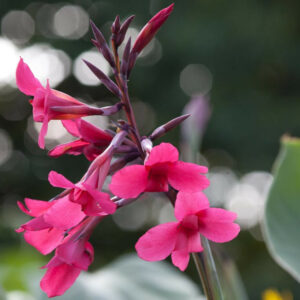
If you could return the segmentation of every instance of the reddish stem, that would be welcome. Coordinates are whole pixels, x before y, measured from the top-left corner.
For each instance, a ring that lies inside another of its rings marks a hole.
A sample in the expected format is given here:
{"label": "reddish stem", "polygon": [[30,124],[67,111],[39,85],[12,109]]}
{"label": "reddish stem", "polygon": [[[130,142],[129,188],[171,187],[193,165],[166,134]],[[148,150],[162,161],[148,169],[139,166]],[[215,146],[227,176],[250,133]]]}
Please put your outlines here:
{"label": "reddish stem", "polygon": [[128,92],[127,78],[121,78],[120,67],[120,61],[116,45],[115,44],[114,40],[111,40],[112,47],[115,60],[116,67],[114,71],[116,82],[122,93],[122,96],[121,100],[124,105],[124,109],[129,124],[132,128],[133,131],[130,134],[131,139],[134,141],[137,146],[142,157],[143,159],[145,156],[141,144],[141,139],[138,128],[136,122],[133,110],[131,104]]}

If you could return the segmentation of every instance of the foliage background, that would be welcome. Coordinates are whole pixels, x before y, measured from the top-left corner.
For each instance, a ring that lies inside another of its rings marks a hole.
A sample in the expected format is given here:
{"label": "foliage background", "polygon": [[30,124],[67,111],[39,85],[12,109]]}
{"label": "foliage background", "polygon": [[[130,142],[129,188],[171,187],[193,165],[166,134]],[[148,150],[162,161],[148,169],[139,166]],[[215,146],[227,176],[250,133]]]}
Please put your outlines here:
{"label": "foliage background", "polygon": [[[145,134],[158,125],[181,113],[191,96],[184,91],[180,82],[183,70],[190,64],[204,65],[203,81],[208,83],[198,90],[209,95],[212,112],[203,140],[202,152],[211,167],[227,167],[238,177],[248,172],[259,171],[270,172],[279,147],[279,139],[282,134],[300,135],[299,117],[300,105],[300,68],[299,64],[300,40],[299,1],[259,0],[202,0],[178,1],[173,13],[157,37],[162,55],[156,63],[151,62],[151,55],[139,62],[132,75],[130,82],[130,92],[135,102],[144,101],[146,106],[137,105],[137,114]],[[72,180],[77,180],[89,164],[81,157],[64,157],[57,159],[48,158],[45,152],[40,150],[28,132],[28,119],[31,115],[30,107],[25,96],[8,83],[2,80],[0,95],[0,125],[1,133],[0,156],[0,246],[1,280],[3,288],[8,290],[25,288],[23,281],[17,276],[19,268],[29,265],[41,265],[43,258],[28,246],[13,230],[25,220],[16,207],[16,202],[27,196],[36,199],[48,199],[57,192],[47,184],[47,174],[52,169],[62,173]],[[270,287],[292,291],[296,300],[300,295],[299,285],[273,261],[267,252],[258,225],[249,230],[244,230],[237,239],[224,247],[236,262],[250,299],[259,299],[263,290]],[[18,48],[22,49],[38,43],[46,43],[57,49],[63,50],[73,61],[83,52],[91,49],[91,32],[86,32],[81,39],[66,39],[54,34],[46,37],[42,29],[47,27],[50,33],[53,25],[50,18],[38,21],[37,15],[42,6],[49,4],[56,11],[68,3],[59,1],[35,2],[25,0],[13,1],[1,0],[0,17],[2,21],[2,38],[12,39],[19,20],[11,25],[11,31],[3,30],[3,18],[13,10],[26,11],[35,23],[34,35],[24,44],[14,40]],[[100,1],[80,0],[71,3],[83,8],[108,37],[109,24],[117,13],[123,19],[131,14],[136,15],[133,25],[139,29],[158,10],[171,3],[164,0],[139,1],[105,0]],[[153,220],[148,212],[146,221],[134,230],[122,229],[111,220],[105,220],[93,235],[92,241],[96,250],[96,259],[91,269],[98,269],[121,255],[132,251],[136,240],[150,225]],[[87,86],[79,82],[72,72],[55,88],[88,101],[113,102],[111,95],[101,86]],[[0,73],[4,74],[8,68],[15,68],[16,63],[8,67],[10,53],[0,46]],[[165,138],[178,145],[179,130],[169,135]],[[187,272],[193,280],[198,281],[192,263]],[[150,201],[146,199],[147,207],[151,209]],[[132,212],[126,217],[136,218]]]}

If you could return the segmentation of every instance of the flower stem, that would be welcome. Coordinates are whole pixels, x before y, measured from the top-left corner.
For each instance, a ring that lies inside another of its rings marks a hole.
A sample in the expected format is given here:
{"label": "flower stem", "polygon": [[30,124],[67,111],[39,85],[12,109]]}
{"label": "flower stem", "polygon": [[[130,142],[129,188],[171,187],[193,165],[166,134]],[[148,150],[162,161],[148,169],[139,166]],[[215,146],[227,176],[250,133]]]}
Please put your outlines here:
{"label": "flower stem", "polygon": [[122,93],[122,96],[121,101],[124,105],[124,110],[130,126],[131,126],[133,130],[134,131],[130,133],[130,136],[137,146],[141,154],[141,155],[143,159],[145,155],[141,146],[141,140],[139,132],[137,126],[133,110],[131,104],[128,92],[127,78],[122,78],[120,70],[120,61],[118,53],[117,48],[113,40],[111,42],[115,60],[116,67],[114,71],[116,82]]}

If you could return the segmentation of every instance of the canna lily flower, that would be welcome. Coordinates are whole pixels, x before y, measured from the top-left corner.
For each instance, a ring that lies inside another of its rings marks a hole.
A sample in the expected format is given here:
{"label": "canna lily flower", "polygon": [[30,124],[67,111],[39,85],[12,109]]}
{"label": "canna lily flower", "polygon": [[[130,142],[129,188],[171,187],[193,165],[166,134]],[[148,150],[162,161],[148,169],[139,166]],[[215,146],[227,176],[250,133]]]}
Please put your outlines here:
{"label": "canna lily flower", "polygon": [[59,296],[65,293],[73,284],[79,275],[82,270],[87,270],[88,266],[92,263],[94,255],[92,246],[88,241],[85,245],[84,252],[78,258],[77,265],[80,263],[81,267],[76,266],[74,263],[76,263],[76,260],[72,260],[71,263],[68,263],[63,260],[56,254],[44,268],[48,269],[41,281],[40,284],[41,289],[46,293],[48,297],[52,297]]}
{"label": "canna lily flower", "polygon": [[207,167],[185,162],[179,161],[179,154],[177,149],[169,143],[161,143],[160,145],[153,147],[147,160],[146,160],[144,165],[133,165],[125,167],[113,175],[110,187],[111,192],[117,196],[123,198],[135,198],[143,192],[165,192],[169,190],[168,183],[177,190],[188,192],[195,192],[207,188],[209,184],[208,180],[202,173],[207,173]]}
{"label": "canna lily flower", "polygon": [[49,151],[49,156],[58,157],[64,154],[79,155],[83,153],[89,161],[93,161],[99,154],[101,154],[110,143],[112,139],[112,137],[104,131],[96,127],[90,123],[80,119],[74,120],[63,120],[62,124],[71,135],[80,138],[76,140],[69,143],[59,145]]}
{"label": "canna lily flower", "polygon": [[98,156],[91,164],[86,173],[80,181],[75,184],[71,182],[62,175],[52,171],[49,174],[48,179],[51,185],[69,190],[68,196],[70,201],[81,205],[83,212],[88,216],[103,216],[108,214],[112,214],[117,210],[117,205],[110,199],[110,195],[100,191],[109,172],[111,160],[114,152],[122,143],[128,132],[122,130],[115,135],[110,144],[103,153]]}
{"label": "canna lily flower", "polygon": [[99,108],[95,108],[85,104],[66,94],[50,88],[48,81],[46,87],[43,87],[37,78],[33,74],[28,65],[27,65],[21,57],[16,72],[16,82],[19,89],[26,95],[34,96],[34,98],[30,101],[33,107],[33,117],[34,121],[43,123],[39,138],[38,144],[43,149],[45,145],[44,138],[47,132],[48,124],[49,120],[62,119],[73,119],[89,115],[103,115],[103,110]]}
{"label": "canna lily flower", "polygon": [[[54,171],[50,171],[48,178],[49,181],[52,186],[71,190],[68,196],[70,201],[77,204],[80,204],[84,213],[88,216],[101,216],[107,214],[113,214],[116,209],[116,204],[110,200],[110,195],[106,193],[102,192],[98,189],[98,181],[100,169],[96,169],[91,176],[89,176],[86,180],[82,180],[75,184],[70,181],[60,174]],[[55,220],[52,221],[55,222]]]}
{"label": "canna lily flower", "polygon": [[187,268],[189,261],[189,253],[197,252],[201,252],[203,249],[200,238],[200,234],[214,242],[220,243],[227,242],[235,238],[238,234],[240,230],[239,225],[232,222],[237,218],[235,213],[218,208],[210,208],[209,203],[206,197],[202,192],[192,193],[179,192],[175,204],[175,216],[178,222],[171,222],[159,225],[152,228],[141,237],[136,244],[135,248],[140,258],[149,261],[157,261],[162,260],[171,255],[173,264],[183,271]]}
{"label": "canna lily flower", "polygon": [[25,241],[34,247],[44,255],[48,254],[54,250],[62,241],[66,230],[78,225],[86,216],[82,211],[80,205],[69,201],[68,196],[50,202],[25,198],[25,203],[27,208],[20,202],[18,202],[19,208],[28,215],[34,217],[33,219],[22,225],[15,231],[20,232],[24,232],[24,237]]}
{"label": "canna lily flower", "polygon": [[66,290],[70,288],[77,278],[82,270],[86,271],[91,263],[93,262],[94,256],[93,246],[88,241],[94,226],[101,220],[101,217],[96,219],[88,219],[80,224],[69,232],[67,237],[65,237],[63,242],[56,249],[55,255],[44,268],[48,268],[40,283],[41,289],[46,293],[48,297],[53,297],[62,295]]}

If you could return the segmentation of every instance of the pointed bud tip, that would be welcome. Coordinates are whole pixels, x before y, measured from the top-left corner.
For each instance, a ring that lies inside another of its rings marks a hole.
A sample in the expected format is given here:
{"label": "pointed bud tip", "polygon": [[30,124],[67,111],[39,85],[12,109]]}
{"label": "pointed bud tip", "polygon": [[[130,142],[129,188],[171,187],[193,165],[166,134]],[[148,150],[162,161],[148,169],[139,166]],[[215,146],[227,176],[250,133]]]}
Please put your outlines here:
{"label": "pointed bud tip", "polygon": [[89,21],[90,23],[91,28],[92,27],[96,27],[95,23],[90,19]]}
{"label": "pointed bud tip", "polygon": [[191,116],[191,114],[185,114],[179,117],[180,118],[183,120],[184,120]]}
{"label": "pointed bud tip", "polygon": [[172,13],[174,6],[175,3],[172,3],[172,4],[165,8],[161,10],[156,14],[153,16],[149,22],[150,23],[152,23],[154,21],[164,22],[169,16]]}

